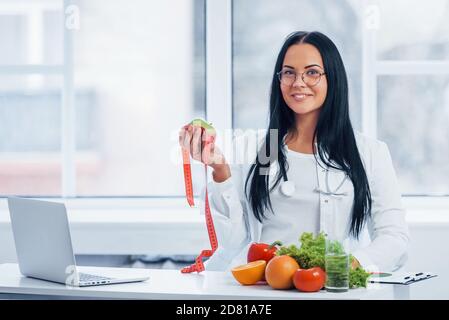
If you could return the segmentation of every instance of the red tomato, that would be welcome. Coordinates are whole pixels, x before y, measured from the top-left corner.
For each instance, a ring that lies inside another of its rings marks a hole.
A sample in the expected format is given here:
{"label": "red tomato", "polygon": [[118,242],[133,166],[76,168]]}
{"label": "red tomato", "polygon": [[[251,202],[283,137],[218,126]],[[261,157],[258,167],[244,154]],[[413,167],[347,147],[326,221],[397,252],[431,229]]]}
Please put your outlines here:
{"label": "red tomato", "polygon": [[259,260],[264,260],[268,263],[275,255],[277,249],[276,245],[282,245],[282,243],[278,241],[274,241],[271,245],[263,243],[253,243],[250,247],[247,256],[247,263]]}
{"label": "red tomato", "polygon": [[293,281],[294,285],[299,291],[310,292],[315,292],[320,290],[324,286],[326,278],[326,273],[319,267],[316,267],[308,269],[297,269],[293,277]]}

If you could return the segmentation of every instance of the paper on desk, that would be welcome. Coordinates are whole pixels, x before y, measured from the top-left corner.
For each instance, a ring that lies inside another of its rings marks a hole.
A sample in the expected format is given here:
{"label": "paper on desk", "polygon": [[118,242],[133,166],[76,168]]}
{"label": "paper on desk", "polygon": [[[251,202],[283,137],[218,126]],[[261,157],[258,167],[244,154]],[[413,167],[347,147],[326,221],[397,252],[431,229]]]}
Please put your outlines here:
{"label": "paper on desk", "polygon": [[416,282],[432,278],[437,276],[436,274],[428,272],[400,272],[396,273],[374,273],[368,278],[368,282],[373,283],[381,283],[398,284],[402,284],[407,285]]}

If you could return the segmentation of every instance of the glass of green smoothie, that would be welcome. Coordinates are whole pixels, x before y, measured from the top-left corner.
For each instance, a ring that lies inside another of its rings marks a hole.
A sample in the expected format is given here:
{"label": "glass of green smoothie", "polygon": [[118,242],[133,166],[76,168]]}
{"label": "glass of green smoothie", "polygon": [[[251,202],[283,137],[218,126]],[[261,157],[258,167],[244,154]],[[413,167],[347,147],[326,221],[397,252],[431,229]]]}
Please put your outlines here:
{"label": "glass of green smoothie", "polygon": [[349,269],[350,265],[349,258],[349,254],[346,250],[343,244],[343,241],[340,241],[334,238],[326,238],[325,257],[326,280],[325,285],[326,291],[331,292],[345,292],[349,290]]}

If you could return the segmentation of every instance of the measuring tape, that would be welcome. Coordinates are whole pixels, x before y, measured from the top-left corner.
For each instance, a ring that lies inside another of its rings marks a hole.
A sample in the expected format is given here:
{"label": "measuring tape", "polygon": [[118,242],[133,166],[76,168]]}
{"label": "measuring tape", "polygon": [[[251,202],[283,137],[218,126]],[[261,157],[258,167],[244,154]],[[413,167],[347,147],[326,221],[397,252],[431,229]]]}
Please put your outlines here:
{"label": "measuring tape", "polygon": [[[205,190],[205,213],[206,223],[211,249],[202,250],[198,257],[195,258],[195,263],[180,270],[182,273],[201,272],[205,270],[205,268],[202,260],[207,257],[211,257],[217,248],[218,244],[211,212],[208,198],[207,181],[207,165],[205,165],[205,181],[206,185]],[[186,196],[189,206],[194,207],[194,202],[192,182],[192,177],[189,150],[182,148],[183,167]],[[196,119],[191,122],[192,125],[201,125],[202,133],[206,130],[213,130],[212,126],[201,119]],[[213,141],[213,137],[205,141],[206,145]]]}

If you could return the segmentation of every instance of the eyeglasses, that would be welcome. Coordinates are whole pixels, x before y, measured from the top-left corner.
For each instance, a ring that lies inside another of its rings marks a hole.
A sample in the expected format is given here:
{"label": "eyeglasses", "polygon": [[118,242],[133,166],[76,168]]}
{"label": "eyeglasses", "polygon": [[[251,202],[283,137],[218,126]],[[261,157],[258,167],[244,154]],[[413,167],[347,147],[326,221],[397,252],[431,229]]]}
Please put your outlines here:
{"label": "eyeglasses", "polygon": [[[314,86],[318,84],[321,78],[321,76],[326,74],[325,72],[321,72],[317,70],[312,68],[300,73],[302,81],[308,86]],[[278,78],[281,83],[287,86],[293,85],[297,79],[297,74],[295,70],[289,69],[283,69],[277,73]]]}

